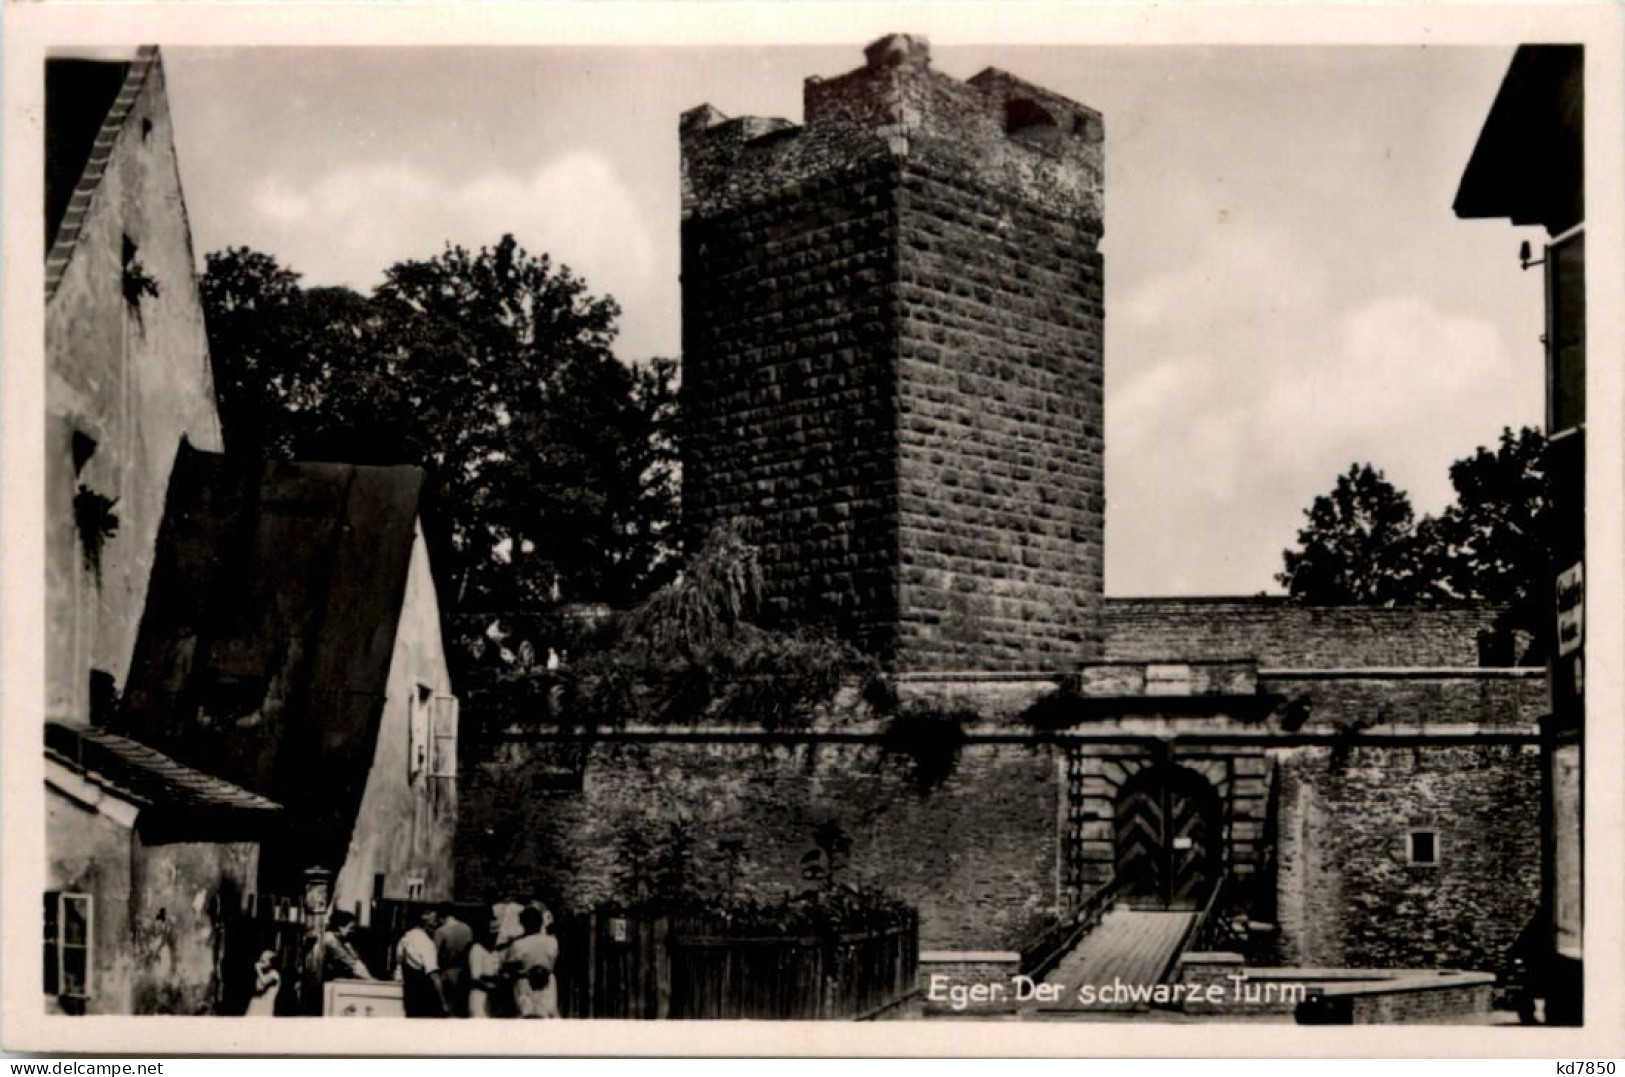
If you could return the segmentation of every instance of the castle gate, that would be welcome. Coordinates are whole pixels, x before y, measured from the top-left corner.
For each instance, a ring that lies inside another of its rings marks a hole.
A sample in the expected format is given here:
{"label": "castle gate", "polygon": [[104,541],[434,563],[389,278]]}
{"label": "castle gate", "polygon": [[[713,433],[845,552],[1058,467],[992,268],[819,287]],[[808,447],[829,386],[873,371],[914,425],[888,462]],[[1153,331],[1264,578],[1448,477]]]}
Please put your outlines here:
{"label": "castle gate", "polygon": [[1123,884],[1123,897],[1133,908],[1200,909],[1222,871],[1222,814],[1218,793],[1200,773],[1169,763],[1161,763],[1136,772],[1117,793],[1114,816],[1115,877]]}
{"label": "castle gate", "polygon": [[1155,742],[1079,743],[1069,748],[1066,765],[1066,826],[1063,838],[1063,881],[1071,901],[1079,901],[1113,879],[1129,887],[1128,900],[1145,908],[1198,908],[1223,874],[1237,881],[1250,879],[1273,853],[1269,811],[1272,770],[1265,745],[1175,745]]}

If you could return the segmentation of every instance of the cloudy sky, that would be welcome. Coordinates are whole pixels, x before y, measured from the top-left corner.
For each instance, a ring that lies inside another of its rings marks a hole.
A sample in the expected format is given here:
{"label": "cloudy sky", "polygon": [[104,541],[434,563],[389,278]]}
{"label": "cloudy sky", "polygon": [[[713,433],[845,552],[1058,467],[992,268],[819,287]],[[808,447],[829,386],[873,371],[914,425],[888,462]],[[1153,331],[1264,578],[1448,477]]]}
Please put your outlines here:
{"label": "cloudy sky", "polygon": [[[1140,48],[936,48],[934,65],[959,78],[996,65],[1103,111],[1106,123],[1108,592],[1119,595],[1249,593],[1268,590],[1309,502],[1354,461],[1371,461],[1428,512],[1448,502],[1448,464],[1512,426],[1539,422],[1541,301],[1539,272],[1520,273],[1515,255],[1522,235],[1504,222],[1459,222],[1449,210],[1457,183],[1511,54],[1511,48]],[[801,79],[838,74],[861,62],[861,40],[843,48],[307,49],[165,49],[165,62],[189,213],[199,253],[242,244],[271,253],[311,283],[370,288],[394,260],[435,255],[448,240],[476,247],[512,231],[531,251],[548,251],[624,306],[619,353],[628,360],[679,353],[677,113],[705,101],[729,113],[801,117]]]}

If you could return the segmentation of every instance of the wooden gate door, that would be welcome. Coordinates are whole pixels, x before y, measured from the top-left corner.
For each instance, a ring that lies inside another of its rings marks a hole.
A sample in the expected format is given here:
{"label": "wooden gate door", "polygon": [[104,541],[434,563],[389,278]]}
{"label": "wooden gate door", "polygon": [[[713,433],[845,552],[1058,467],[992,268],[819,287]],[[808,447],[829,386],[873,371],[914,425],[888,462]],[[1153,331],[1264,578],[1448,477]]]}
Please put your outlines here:
{"label": "wooden gate door", "polygon": [[1169,764],[1160,764],[1141,771],[1125,782],[1117,797],[1115,813],[1115,868],[1125,900],[1135,908],[1179,910],[1201,908],[1219,874],[1221,832],[1218,796],[1209,783],[1195,771]]}

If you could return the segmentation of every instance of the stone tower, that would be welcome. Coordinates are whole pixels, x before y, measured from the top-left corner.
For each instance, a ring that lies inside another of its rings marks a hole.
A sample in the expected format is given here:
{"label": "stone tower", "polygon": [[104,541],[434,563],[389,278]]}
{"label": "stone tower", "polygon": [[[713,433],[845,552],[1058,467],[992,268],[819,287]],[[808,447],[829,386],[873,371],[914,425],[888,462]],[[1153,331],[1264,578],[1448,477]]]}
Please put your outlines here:
{"label": "stone tower", "polygon": [[1099,657],[1103,551],[1102,125],[1099,113],[994,69],[962,82],[932,70],[925,40],[895,34],[868,46],[865,65],[836,79],[807,79],[801,128],[781,119],[728,118],[706,104],[682,116],[683,403],[685,418],[685,511],[691,536],[726,518],[743,518],[762,553],[770,612],[782,623],[828,623],[902,671],[1056,670]]}

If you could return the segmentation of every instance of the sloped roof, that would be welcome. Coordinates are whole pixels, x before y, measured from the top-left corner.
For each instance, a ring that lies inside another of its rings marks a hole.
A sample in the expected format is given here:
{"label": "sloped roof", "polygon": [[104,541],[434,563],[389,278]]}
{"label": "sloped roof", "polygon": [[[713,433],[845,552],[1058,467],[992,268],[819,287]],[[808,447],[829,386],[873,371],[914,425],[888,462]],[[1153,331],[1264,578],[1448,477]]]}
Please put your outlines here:
{"label": "sloped roof", "polygon": [[1583,146],[1583,77],[1584,47],[1577,45],[1524,45],[1517,50],[1497,94],[1461,180],[1453,208],[1460,218],[1510,218],[1514,224],[1541,224],[1555,235],[1584,219]]}
{"label": "sloped roof", "polygon": [[172,474],[144,613],[117,728],[180,759],[284,804],[306,860],[341,863],[371,766],[415,534],[423,474],[416,468],[274,461],[247,467],[183,443]]}
{"label": "sloped roof", "polygon": [[198,831],[235,823],[244,828],[269,821],[283,810],[276,802],[183,764],[134,740],[99,729],[70,726],[52,721],[46,725],[45,754],[143,809],[144,830],[155,822],[166,831]]}
{"label": "sloped roof", "polygon": [[110,162],[114,145],[153,67],[160,63],[156,46],[142,46],[131,63],[72,59],[48,59],[46,65],[46,295],[53,294],[71,257],[90,204]]}

